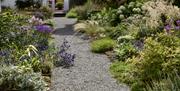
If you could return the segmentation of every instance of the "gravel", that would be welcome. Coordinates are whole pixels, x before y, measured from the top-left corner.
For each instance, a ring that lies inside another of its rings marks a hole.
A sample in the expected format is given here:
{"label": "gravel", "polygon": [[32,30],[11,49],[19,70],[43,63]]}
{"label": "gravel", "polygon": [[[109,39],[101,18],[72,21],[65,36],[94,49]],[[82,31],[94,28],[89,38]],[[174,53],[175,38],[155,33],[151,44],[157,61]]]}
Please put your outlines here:
{"label": "gravel", "polygon": [[73,27],[72,26],[76,23],[77,19],[58,18],[54,18],[56,22],[57,26],[56,30],[53,35],[56,46],[60,46],[62,43],[64,38],[66,38],[70,43],[71,47],[70,51],[75,54],[76,54],[76,57],[74,66],[67,68],[58,67],[53,69],[52,76],[52,84],[51,91],[129,91],[128,87],[127,86],[118,84],[116,81],[109,72],[109,67],[111,63],[107,56],[102,54],[96,54],[91,52],[90,49],[90,45],[88,40],[84,40],[79,36],[75,36],[73,31]]}

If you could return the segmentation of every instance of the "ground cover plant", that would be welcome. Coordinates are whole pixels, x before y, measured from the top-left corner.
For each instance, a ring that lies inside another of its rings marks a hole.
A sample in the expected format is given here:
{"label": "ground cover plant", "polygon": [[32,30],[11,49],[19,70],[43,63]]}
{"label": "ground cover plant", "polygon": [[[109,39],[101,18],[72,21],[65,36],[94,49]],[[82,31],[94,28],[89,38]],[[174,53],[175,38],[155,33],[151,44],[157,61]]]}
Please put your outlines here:
{"label": "ground cover plant", "polygon": [[96,40],[92,42],[91,49],[92,51],[97,53],[101,53],[105,52],[110,51],[112,50],[115,44],[115,41],[111,39],[107,38],[103,38],[103,39]]}

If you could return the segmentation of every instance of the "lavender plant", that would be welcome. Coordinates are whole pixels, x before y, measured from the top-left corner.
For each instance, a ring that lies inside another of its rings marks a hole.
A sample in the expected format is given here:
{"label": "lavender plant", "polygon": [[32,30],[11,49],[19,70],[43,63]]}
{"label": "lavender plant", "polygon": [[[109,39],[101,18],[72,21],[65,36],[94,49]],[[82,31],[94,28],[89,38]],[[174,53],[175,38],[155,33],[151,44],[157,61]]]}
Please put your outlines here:
{"label": "lavender plant", "polygon": [[72,54],[67,52],[70,47],[70,45],[69,45],[67,40],[65,38],[63,42],[64,43],[60,46],[60,50],[58,54],[62,60],[62,64],[66,66],[73,66],[74,65],[75,55],[76,54]]}

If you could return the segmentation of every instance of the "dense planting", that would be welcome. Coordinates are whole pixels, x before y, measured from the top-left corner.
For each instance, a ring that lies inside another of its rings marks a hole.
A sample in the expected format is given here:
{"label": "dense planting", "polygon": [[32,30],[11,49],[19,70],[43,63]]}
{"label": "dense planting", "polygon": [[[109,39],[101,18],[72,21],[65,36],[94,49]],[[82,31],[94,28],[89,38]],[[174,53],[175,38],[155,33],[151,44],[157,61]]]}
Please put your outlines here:
{"label": "dense planting", "polygon": [[34,15],[31,19],[31,16],[27,16],[21,15],[15,12],[6,12],[1,14],[0,15],[0,27],[1,25],[0,32],[1,30],[0,39],[0,60],[1,68],[0,77],[1,81],[0,85],[0,89],[4,91],[7,90],[27,90],[36,91],[45,90],[49,89],[47,87],[49,83],[46,83],[43,79],[43,75],[51,75],[51,70],[53,66],[53,61],[55,60],[54,49],[52,45],[51,45],[49,41],[51,41],[51,32],[53,31],[53,27],[50,26],[45,24],[43,20],[39,17]]}
{"label": "dense planting", "polygon": [[[116,62],[111,65],[110,70],[114,77],[121,83],[125,83],[130,86],[132,91],[176,91],[180,88],[179,81],[179,75],[180,69],[179,71],[180,61],[180,47],[179,49],[180,43],[180,10],[177,3],[175,5],[176,0],[171,3],[167,0],[151,1],[153,0],[134,0],[132,1],[128,0],[122,3],[119,7],[115,7],[118,3],[110,5],[106,5],[106,3],[109,3],[113,0],[100,0],[94,1],[91,2],[97,5],[100,2],[105,2],[98,6],[104,7],[105,8],[94,12],[92,8],[90,13],[86,13],[88,20],[82,22],[74,26],[76,31],[83,32],[88,35],[94,40],[92,43],[92,51],[98,52],[103,49],[103,53],[108,45],[109,47],[111,43],[107,43],[105,47],[105,40],[101,38],[107,37],[116,40],[116,44],[113,44],[111,48],[113,48]],[[86,3],[85,5],[82,7],[86,7]]]}

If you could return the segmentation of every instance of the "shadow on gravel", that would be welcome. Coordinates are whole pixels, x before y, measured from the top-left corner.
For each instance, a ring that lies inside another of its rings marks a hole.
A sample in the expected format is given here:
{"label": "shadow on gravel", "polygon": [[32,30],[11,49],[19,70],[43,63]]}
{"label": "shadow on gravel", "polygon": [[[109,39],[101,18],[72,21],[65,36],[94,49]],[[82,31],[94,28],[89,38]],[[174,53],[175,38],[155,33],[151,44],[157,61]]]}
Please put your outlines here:
{"label": "shadow on gravel", "polygon": [[66,24],[64,28],[56,28],[54,32],[52,33],[55,35],[72,35],[76,32],[73,31],[73,28],[74,24],[67,24],[67,26]]}

